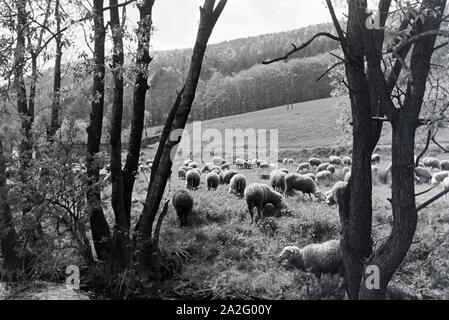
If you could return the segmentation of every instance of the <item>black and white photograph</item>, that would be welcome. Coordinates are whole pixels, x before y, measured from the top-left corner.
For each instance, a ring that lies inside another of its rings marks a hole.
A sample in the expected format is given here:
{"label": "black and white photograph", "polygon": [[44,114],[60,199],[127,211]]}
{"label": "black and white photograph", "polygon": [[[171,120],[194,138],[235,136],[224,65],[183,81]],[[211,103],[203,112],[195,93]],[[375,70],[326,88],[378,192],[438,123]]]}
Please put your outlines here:
{"label": "black and white photograph", "polygon": [[0,0],[0,300],[161,301],[167,315],[206,318],[230,315],[269,317],[280,311],[277,303],[334,300],[449,300],[449,2],[444,0]]}

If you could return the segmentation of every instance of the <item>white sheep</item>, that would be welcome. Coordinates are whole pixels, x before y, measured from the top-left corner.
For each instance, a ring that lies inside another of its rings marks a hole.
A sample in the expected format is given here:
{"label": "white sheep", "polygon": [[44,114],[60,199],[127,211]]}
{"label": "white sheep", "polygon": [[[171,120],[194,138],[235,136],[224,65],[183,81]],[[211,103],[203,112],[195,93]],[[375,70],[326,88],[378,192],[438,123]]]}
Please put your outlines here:
{"label": "white sheep", "polygon": [[197,163],[196,162],[193,162],[189,163],[188,167],[194,168],[198,168],[199,167]]}
{"label": "white sheep", "polygon": [[213,158],[213,163],[217,166],[219,166],[225,163],[225,161],[220,157],[217,157]]}
{"label": "white sheep", "polygon": [[380,163],[381,159],[381,158],[380,154],[374,153],[373,155],[372,153],[371,162],[374,163]]}
{"label": "white sheep", "polygon": [[437,185],[444,181],[444,179],[448,178],[449,176],[449,171],[443,171],[433,174],[433,176],[431,182],[432,185]]}
{"label": "white sheep", "polygon": [[181,189],[181,190],[176,191],[172,198],[172,203],[175,208],[176,211],[179,218],[181,227],[183,227],[187,225],[187,217],[190,213],[191,214],[194,203],[194,201],[192,195],[186,190]]}
{"label": "white sheep", "polygon": [[309,162],[312,167],[317,167],[322,164],[322,161],[320,159],[316,158],[312,158],[308,160],[310,161]]}
{"label": "white sheep", "polygon": [[233,176],[238,174],[240,173],[234,170],[226,170],[228,171],[223,171],[220,175],[220,183],[223,184],[228,185],[230,182]]}
{"label": "white sheep", "polygon": [[279,256],[279,262],[286,260],[292,265],[301,270],[309,271],[316,275],[319,279],[322,273],[342,274],[342,255],[340,247],[340,240],[331,240],[320,244],[311,244],[300,249],[294,246],[285,247]]}
{"label": "white sheep", "polygon": [[237,158],[234,162],[234,163],[237,167],[238,169],[242,169],[244,166],[244,162],[246,162],[242,159]]}
{"label": "white sheep", "polygon": [[208,190],[215,189],[217,189],[220,182],[220,178],[218,174],[214,172],[210,172],[206,177],[206,182]]}
{"label": "white sheep", "polygon": [[292,165],[291,166],[295,165],[295,160],[291,158],[289,158],[288,161],[288,165]]}
{"label": "white sheep", "polygon": [[230,194],[234,194],[240,197],[243,197],[246,186],[246,179],[244,175],[240,174],[236,174],[231,178],[230,183],[229,192]]}
{"label": "white sheep", "polygon": [[205,164],[201,170],[201,173],[211,172],[215,169],[219,168],[218,166],[212,163],[208,163],[206,164]]}
{"label": "white sheep", "polygon": [[421,167],[416,167],[415,170],[415,174],[420,181],[423,181],[427,183],[430,183],[433,177],[429,169]]}
{"label": "white sheep", "polygon": [[308,173],[312,172],[312,167],[310,163],[303,163],[299,164],[299,165],[297,169],[297,173]]}
{"label": "white sheep", "polygon": [[311,202],[312,200],[312,193],[315,197],[320,198],[322,194],[320,190],[317,186],[315,182],[312,178],[302,175],[294,173],[290,173],[285,178],[285,194],[288,196],[293,195],[295,191],[299,191],[305,194],[309,195]]}
{"label": "white sheep", "polygon": [[349,166],[353,165],[352,164],[352,158],[348,156],[344,156],[346,157],[343,157],[343,161],[344,165]]}
{"label": "white sheep", "polygon": [[333,188],[325,193],[326,199],[326,203],[331,206],[337,204],[338,204],[339,198],[339,197],[345,189],[347,185],[347,182],[338,182],[332,187]]}
{"label": "white sheep", "polygon": [[316,175],[313,173],[307,173],[303,175],[310,178],[312,179],[312,180],[316,182]]}
{"label": "white sheep", "polygon": [[189,189],[198,189],[199,185],[200,185],[201,177],[197,170],[195,169],[191,170],[186,173],[186,188]]}
{"label": "white sheep", "polygon": [[269,203],[273,204],[277,209],[281,209],[283,206],[283,198],[281,194],[271,189],[267,184],[263,184],[254,183],[245,188],[244,195],[247,204],[251,219],[251,223],[255,222],[254,221],[253,216],[254,212],[254,208],[257,208],[258,215],[260,218],[263,217],[263,210],[265,206]]}
{"label": "white sheep", "polygon": [[441,167],[440,160],[436,158],[431,157],[427,157],[423,159],[423,162],[426,167],[436,169],[440,169]]}
{"label": "white sheep", "polygon": [[330,156],[329,159],[330,164],[340,167],[342,167],[344,165],[343,161],[340,157],[334,156]]}
{"label": "white sheep", "polygon": [[323,171],[326,171],[328,166],[331,164],[329,163],[323,163],[319,165],[316,171],[316,173]]}
{"label": "white sheep", "polygon": [[189,159],[187,161],[186,159],[183,163],[183,166],[189,166],[189,164],[193,161]]}
{"label": "white sheep", "polygon": [[349,181],[351,177],[351,171],[347,172],[344,178],[344,182],[349,182]]}
{"label": "white sheep", "polygon": [[328,185],[332,182],[333,178],[333,176],[332,172],[325,170],[326,171],[321,171],[316,174],[316,180],[318,184],[321,184]]}
{"label": "white sheep", "polygon": [[442,160],[440,163],[441,170],[445,171],[449,171],[449,160]]}
{"label": "white sheep", "polygon": [[270,183],[274,190],[275,190],[282,193],[285,191],[285,177],[286,177],[288,173],[283,172],[285,171],[278,170],[274,170],[270,175]]}

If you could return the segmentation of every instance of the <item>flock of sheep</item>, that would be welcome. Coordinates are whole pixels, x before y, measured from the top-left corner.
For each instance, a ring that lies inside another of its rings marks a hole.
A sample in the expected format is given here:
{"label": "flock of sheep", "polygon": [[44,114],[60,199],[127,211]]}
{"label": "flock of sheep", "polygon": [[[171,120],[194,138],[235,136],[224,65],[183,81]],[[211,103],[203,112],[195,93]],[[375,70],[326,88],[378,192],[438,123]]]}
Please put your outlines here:
{"label": "flock of sheep", "polygon": [[[265,211],[276,209],[280,210],[285,207],[285,197],[290,197],[299,192],[310,197],[313,202],[312,194],[318,201],[325,200],[328,205],[335,205],[338,201],[339,192],[345,188],[351,176],[352,158],[332,156],[326,161],[317,158],[298,164],[296,171],[292,173],[286,168],[278,169],[276,165],[260,160],[249,160],[235,159],[233,164],[237,170],[231,169],[231,165],[218,157],[200,168],[198,164],[190,160],[184,161],[183,166],[178,168],[178,178],[186,181],[186,188],[176,191],[171,200],[183,227],[187,224],[187,217],[192,211],[194,203],[193,195],[188,191],[200,188],[201,176],[205,175],[207,190],[215,190],[220,185],[229,185],[229,193],[242,198],[246,201],[252,224],[254,220],[254,208],[259,218],[263,217]],[[294,246],[285,247],[279,256],[279,261],[287,260],[291,264],[300,269],[311,271],[319,277],[322,273],[341,273],[341,253],[339,240],[332,240],[319,244],[311,244],[301,249]],[[424,158],[419,167],[415,168],[415,182],[420,183],[430,183],[436,186],[442,183],[445,189],[449,189],[449,161],[443,161],[433,158]],[[372,160],[372,173],[374,183],[383,183],[387,184],[391,176],[392,164],[388,165],[385,169],[380,169],[381,156],[373,153]],[[247,185],[247,179],[238,169],[258,168],[259,179],[269,180],[269,184],[263,183],[255,183]],[[294,159],[282,159],[281,163],[286,166],[296,165]],[[320,186],[330,187],[329,191],[322,193]]]}

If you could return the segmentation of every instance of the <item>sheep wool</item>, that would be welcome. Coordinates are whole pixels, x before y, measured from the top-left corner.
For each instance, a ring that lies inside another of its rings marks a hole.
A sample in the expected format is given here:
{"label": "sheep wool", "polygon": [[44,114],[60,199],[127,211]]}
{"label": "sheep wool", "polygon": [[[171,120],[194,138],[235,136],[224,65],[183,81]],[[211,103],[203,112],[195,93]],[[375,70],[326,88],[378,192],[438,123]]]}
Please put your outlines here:
{"label": "sheep wool", "polygon": [[244,194],[245,199],[247,203],[251,219],[251,222],[254,222],[253,218],[253,214],[254,208],[257,208],[258,216],[261,217],[263,216],[263,208],[269,203],[273,204],[277,209],[282,208],[283,204],[283,198],[281,194],[273,190],[266,184],[261,184],[255,183],[250,185],[245,189]]}
{"label": "sheep wool", "polygon": [[244,175],[240,174],[236,174],[231,178],[230,183],[229,193],[234,194],[241,197],[244,195],[245,187],[246,189],[246,179]]}
{"label": "sheep wool", "polygon": [[191,214],[194,203],[193,197],[192,196],[189,191],[181,189],[181,190],[176,191],[172,198],[172,203],[176,211],[179,218],[181,227],[182,227],[186,226],[187,222],[187,217],[190,213]]}
{"label": "sheep wool", "polygon": [[196,189],[199,187],[201,179],[200,175],[197,170],[193,169],[195,170],[188,171],[186,175],[186,187],[189,189]]}
{"label": "sheep wool", "polygon": [[208,190],[215,189],[217,189],[220,182],[220,178],[218,174],[214,172],[212,172],[208,174],[206,178],[206,182]]}

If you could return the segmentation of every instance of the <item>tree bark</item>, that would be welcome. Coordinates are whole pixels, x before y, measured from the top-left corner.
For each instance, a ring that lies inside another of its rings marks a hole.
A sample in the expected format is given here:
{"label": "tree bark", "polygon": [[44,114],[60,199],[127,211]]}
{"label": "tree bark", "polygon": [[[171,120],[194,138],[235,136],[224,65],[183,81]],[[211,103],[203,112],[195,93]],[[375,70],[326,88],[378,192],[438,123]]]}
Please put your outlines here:
{"label": "tree bark", "polygon": [[130,222],[125,212],[124,195],[123,176],[121,158],[121,137],[122,125],[124,84],[123,77],[124,58],[123,35],[123,29],[120,22],[120,18],[117,0],[110,0],[110,20],[113,42],[113,57],[112,70],[114,81],[114,93],[110,137],[110,161],[112,188],[111,202],[115,217],[114,233],[112,240],[112,252],[113,267],[116,273],[130,267],[130,240],[129,236]]}
{"label": "tree bark", "polygon": [[138,40],[137,55],[135,67],[137,73],[135,81],[133,97],[133,112],[127,158],[123,172],[124,192],[124,204],[127,221],[130,221],[131,211],[131,205],[132,195],[135,179],[135,174],[138,168],[145,114],[145,99],[148,88],[148,67],[152,60],[149,53],[152,28],[152,10],[155,0],[146,0],[140,5],[138,4],[140,15],[140,19],[137,32],[138,36]]}
{"label": "tree bark", "polygon": [[94,0],[94,8],[93,12],[95,40],[94,41],[94,58],[95,70],[93,80],[92,99],[92,108],[90,116],[90,124],[87,130],[88,136],[87,153],[87,173],[89,180],[88,184],[87,199],[92,235],[97,256],[100,260],[104,260],[108,259],[110,251],[110,229],[105,217],[101,204],[101,196],[100,191],[97,185],[99,181],[99,166],[98,161],[95,161],[95,156],[99,153],[101,140],[104,103],[105,58],[105,33],[103,9],[103,0]]}
{"label": "tree bark", "polygon": [[57,131],[60,127],[60,102],[61,80],[61,72],[62,50],[61,20],[60,8],[60,0],[55,0],[55,13],[54,13],[56,21],[56,35],[55,39],[56,45],[54,72],[54,76],[53,91],[52,99],[51,116],[49,132],[48,137],[50,139],[55,135]]}
{"label": "tree bark", "polygon": [[[415,201],[414,174],[414,159],[415,135],[423,102],[432,57],[437,36],[430,36],[417,41],[414,45],[410,62],[411,74],[408,81],[406,95],[403,107],[391,120],[393,131],[392,156],[392,189],[393,227],[388,239],[370,258],[365,264],[378,266],[380,273],[380,288],[371,290],[362,285],[360,299],[385,299],[388,284],[397,268],[403,260],[411,245],[416,230],[417,218],[417,213]],[[441,19],[427,16],[424,22],[417,31],[422,32],[440,29]],[[447,0],[427,0],[422,3],[443,15]]]}
{"label": "tree bark", "polygon": [[[174,154],[177,148],[178,141],[167,140],[160,143],[158,152],[161,154],[159,162],[155,160],[156,167],[155,172],[149,186],[143,211],[136,228],[136,235],[135,239],[138,255],[138,259],[137,264],[138,270],[144,270],[151,265],[152,241],[151,237],[152,235],[153,224],[161,202],[165,189],[167,181],[171,174],[172,160],[171,156]],[[203,7],[200,8],[201,14],[198,32],[189,70],[182,95],[179,96],[179,108],[175,114],[173,123],[166,122],[165,126],[171,132],[178,129],[184,130],[188,118],[195,95],[202,66],[203,59],[207,44],[213,29],[226,3],[226,0],[221,0],[214,9],[215,0],[205,0]]]}
{"label": "tree bark", "polygon": [[17,249],[18,247],[18,237],[13,223],[13,219],[8,201],[8,187],[6,184],[6,177],[5,173],[6,169],[6,163],[3,151],[2,139],[0,136],[0,246],[3,257],[3,267],[8,273],[16,271],[20,268],[21,264],[20,256]]}

